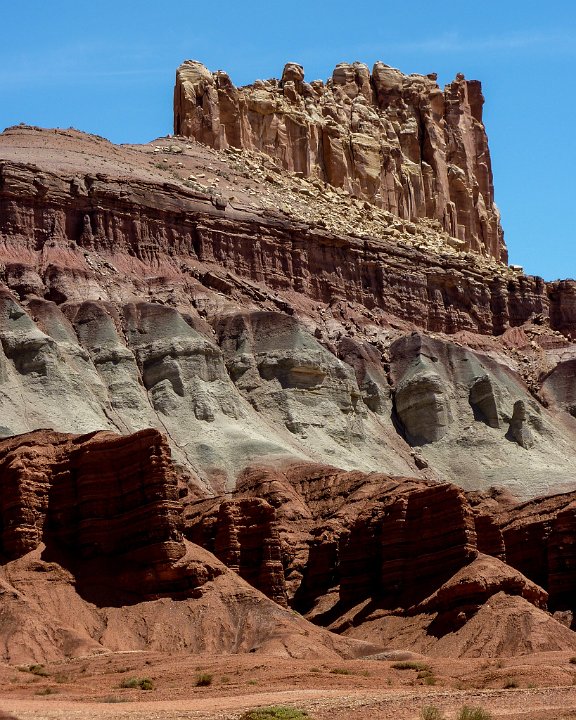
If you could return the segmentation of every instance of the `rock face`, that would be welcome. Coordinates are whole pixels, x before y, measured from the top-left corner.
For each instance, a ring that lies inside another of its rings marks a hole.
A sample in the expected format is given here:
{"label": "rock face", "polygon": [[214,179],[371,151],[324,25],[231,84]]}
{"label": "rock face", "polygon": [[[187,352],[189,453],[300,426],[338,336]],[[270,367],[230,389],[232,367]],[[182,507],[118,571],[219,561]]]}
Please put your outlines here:
{"label": "rock face", "polygon": [[196,543],[210,550],[223,562],[247,581],[274,601],[283,606],[287,605],[286,591],[282,561],[282,553],[275,510],[267,501],[261,498],[242,498],[238,500],[229,500],[212,506],[213,512],[202,514],[198,520],[188,524],[187,536]]}
{"label": "rock face", "polygon": [[[261,458],[291,457],[361,469],[455,481],[468,489],[511,486],[520,498],[571,488],[576,470],[573,447],[576,428],[567,403],[554,400],[551,374],[544,389],[542,377],[573,358],[572,283],[549,283],[520,275],[489,258],[455,250],[426,223],[398,224],[392,215],[367,210],[351,197],[272,170],[268,181],[252,155],[221,153],[193,143],[125,149],[70,131],[55,133],[24,128],[1,134],[0,241],[0,394],[3,410],[0,432],[5,436],[44,427],[83,433],[104,429],[129,434],[151,426],[167,435],[176,462],[193,477],[200,496],[234,489],[238,472]],[[213,172],[212,184],[229,177],[240,197],[222,206],[222,191],[186,179],[191,169]],[[27,142],[40,166],[19,161]],[[284,215],[274,212],[264,202],[290,202]],[[513,419],[515,401],[523,402],[525,420]],[[169,161],[170,182],[157,166],[159,157]],[[329,229],[319,223],[335,216],[340,220]],[[86,153],[94,155],[91,168],[85,168]],[[420,340],[408,340],[416,326]]]}
{"label": "rock face", "polygon": [[[165,651],[214,652],[259,652],[307,656],[351,655],[371,649],[334,637],[296,617],[249,586],[210,553],[184,539],[180,495],[166,440],[155,430],[123,437],[103,432],[87,436],[73,436],[47,431],[38,431],[0,442],[0,658],[12,662],[39,662],[106,650],[152,648]],[[219,515],[218,549],[236,569],[252,568],[253,555],[264,552],[270,576],[280,563],[260,545],[262,520],[274,513],[265,501],[251,500],[226,505]],[[256,527],[234,524],[242,509],[249,513]]]}
{"label": "rock face", "polygon": [[293,62],[285,66],[281,80],[259,81],[249,87],[235,88],[226,72],[211,73],[198,62],[186,61],[177,69],[174,102],[174,133],[194,138],[217,149],[232,147],[258,150],[275,158],[285,169],[321,179],[408,220],[426,217],[440,221],[447,232],[465,248],[501,259],[506,257],[498,211],[494,203],[491,163],[482,116],[483,99],[480,83],[459,76],[442,91],[436,83],[436,76],[406,75],[378,61],[371,72],[363,63],[339,64],[326,84],[320,81],[304,82],[304,69]]}
{"label": "rock face", "polygon": [[[202,652],[263,652],[301,656],[367,651],[293,616],[294,609],[326,628],[352,634],[374,630],[385,646],[399,636],[416,649],[462,655],[576,648],[573,633],[546,614],[545,605],[569,615],[573,610],[575,517],[571,493],[545,501],[532,499],[544,493],[574,491],[576,475],[573,363],[576,356],[576,283],[548,283],[507,267],[491,186],[479,87],[460,78],[442,94],[431,77],[405,77],[387,67],[339,66],[329,84],[306,84],[300,66],[288,65],[282,80],[242,90],[193,63],[179,72],[177,106],[190,137],[163,139],[149,146],[122,147],[73,131],[14,128],[0,134],[0,588],[0,644],[5,658],[20,662],[112,649],[166,648]],[[521,622],[530,635],[506,644],[490,619],[493,606],[509,634]]]}
{"label": "rock face", "polygon": [[185,555],[176,477],[166,440],[156,430],[146,430],[131,436],[120,437],[107,433],[76,437],[41,430],[4,441],[0,444],[1,512],[1,554],[8,559],[18,558],[45,544],[44,557],[66,566],[73,572],[82,594],[96,600],[131,601],[195,590],[210,577],[194,577],[194,573],[175,570],[176,563]]}
{"label": "rock face", "polygon": [[[434,655],[475,656],[576,648],[576,635],[547,614],[548,593],[525,574],[499,559],[477,551],[490,543],[504,556],[503,539],[509,537],[505,524],[518,512],[520,518],[529,506],[507,507],[471,494],[469,504],[463,492],[453,485],[428,483],[412,478],[392,478],[374,473],[345,472],[326,466],[303,463],[279,468],[255,466],[243,473],[235,500],[215,499],[187,505],[185,525],[186,536],[217,546],[222,524],[224,541],[220,556],[238,568],[238,558],[254,554],[253,534],[242,533],[248,517],[254,517],[254,508],[266,501],[266,521],[260,525],[261,547],[274,545],[282,559],[283,573],[275,575],[283,584],[288,604],[317,623],[359,638],[376,638],[388,648],[398,644]],[[565,543],[572,528],[564,510],[555,537]],[[569,594],[574,579],[565,570],[562,576],[554,575],[556,587]],[[526,552],[535,552],[543,546],[541,536],[520,541]],[[485,523],[477,524],[478,517],[490,518],[492,525],[489,534]],[[263,565],[256,559],[252,569],[259,576]],[[480,630],[490,617],[491,634]],[[524,628],[522,633],[514,630],[515,623]],[[553,587],[552,577],[545,587]],[[571,557],[569,549],[562,558]]]}

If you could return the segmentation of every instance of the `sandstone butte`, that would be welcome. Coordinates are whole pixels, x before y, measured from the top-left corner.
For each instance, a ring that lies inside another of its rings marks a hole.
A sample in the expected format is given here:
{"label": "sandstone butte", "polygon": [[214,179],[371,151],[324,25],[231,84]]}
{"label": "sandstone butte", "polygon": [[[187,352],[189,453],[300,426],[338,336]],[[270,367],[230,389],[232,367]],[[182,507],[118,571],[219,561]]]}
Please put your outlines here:
{"label": "sandstone butte", "polygon": [[399,655],[448,659],[554,655],[564,661],[576,652],[576,281],[547,282],[509,266],[493,186],[480,83],[459,76],[441,91],[434,75],[405,75],[385,65],[339,64],[328,82],[306,82],[300,65],[287,64],[281,78],[235,89],[228,76],[187,60],[176,72],[174,134],[145,145],[119,146],[77,131],[15,126],[0,134],[0,657],[5,665],[53,663],[123,651],[196,654],[242,654],[332,662],[371,657],[385,664]]}

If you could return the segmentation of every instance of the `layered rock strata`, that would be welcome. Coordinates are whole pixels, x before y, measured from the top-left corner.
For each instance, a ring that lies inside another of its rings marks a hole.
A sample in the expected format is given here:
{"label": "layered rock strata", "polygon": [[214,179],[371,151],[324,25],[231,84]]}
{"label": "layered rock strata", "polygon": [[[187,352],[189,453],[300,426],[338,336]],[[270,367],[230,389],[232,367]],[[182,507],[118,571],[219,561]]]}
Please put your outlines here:
{"label": "layered rock strata", "polygon": [[6,559],[15,559],[35,550],[43,543],[45,559],[56,561],[72,570],[83,594],[96,600],[141,599],[164,595],[191,594],[210,577],[211,572],[176,566],[186,552],[183,540],[180,508],[176,478],[166,440],[156,430],[146,430],[131,436],[121,437],[105,432],[79,437],[44,431],[26,434],[0,443],[0,554]]}
{"label": "layered rock strata", "polygon": [[[526,514],[528,505],[516,507],[506,495],[470,493],[469,498],[453,485],[428,483],[411,478],[393,478],[374,473],[347,472],[326,466],[303,463],[276,468],[255,465],[244,472],[233,500],[219,498],[188,504],[185,513],[186,534],[196,540],[203,535],[213,545],[217,534],[217,518],[223,518],[226,529],[232,513],[238,529],[244,525],[238,509],[267,501],[274,510],[264,543],[279,539],[287,604],[318,624],[355,637],[376,638],[387,647],[410,647],[433,655],[452,654],[467,656],[572,648],[575,635],[547,612],[549,592],[520,571],[504,561],[505,518]],[[224,531],[238,540],[230,557],[233,564],[242,553],[241,532]],[[541,547],[542,539],[535,536],[522,542],[529,552]],[[479,548],[490,545],[502,555],[501,559],[479,552]],[[570,532],[563,512],[560,531]],[[570,579],[564,572],[562,589],[568,590]],[[477,522],[479,517],[490,518],[492,527]],[[251,539],[245,535],[246,553],[251,553]],[[492,633],[481,631],[491,617]],[[520,624],[524,630],[521,639],[513,629]],[[553,588],[552,576],[544,584]],[[563,559],[571,557],[568,546]]]}
{"label": "layered rock strata", "polygon": [[274,157],[285,169],[321,179],[408,220],[425,216],[440,221],[449,234],[461,242],[462,247],[501,259],[507,257],[494,198],[490,157],[482,116],[483,97],[479,81],[466,81],[461,73],[442,91],[436,83],[436,75],[406,75],[378,61],[371,72],[363,63],[339,64],[328,81],[305,82],[303,68],[293,62],[285,66],[281,80],[259,81],[250,86],[236,89],[225,72],[211,73],[198,62],[186,61],[177,69],[174,99],[174,133],[193,138],[218,149],[235,148],[255,149]]}

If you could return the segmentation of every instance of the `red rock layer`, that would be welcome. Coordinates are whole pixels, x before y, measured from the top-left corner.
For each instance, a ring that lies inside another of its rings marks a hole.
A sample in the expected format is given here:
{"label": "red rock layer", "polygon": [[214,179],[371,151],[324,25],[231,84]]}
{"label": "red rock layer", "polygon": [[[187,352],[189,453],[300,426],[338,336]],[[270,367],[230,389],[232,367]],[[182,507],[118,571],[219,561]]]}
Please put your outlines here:
{"label": "red rock layer", "polygon": [[549,594],[550,607],[555,610],[576,610],[576,557],[575,553],[576,541],[576,501],[574,492],[544,498],[540,498],[523,504],[511,509],[499,519],[505,547],[505,559],[508,564],[518,569],[529,578],[547,590]]}
{"label": "red rock layer", "polygon": [[361,63],[338,65],[326,85],[319,81],[304,83],[304,68],[292,63],[286,66],[281,80],[259,81],[251,86],[236,89],[223,71],[212,74],[198,62],[187,61],[177,69],[174,105],[174,133],[195,138],[218,149],[233,147],[258,150],[276,158],[285,169],[320,178],[407,219],[427,217],[439,220],[451,235],[461,240],[464,247],[501,259],[507,257],[497,209],[494,203],[491,163],[482,116],[483,99],[480,83],[460,75],[441,92],[434,76],[407,75],[378,62],[371,72]]}
{"label": "red rock layer", "polygon": [[282,606],[286,606],[287,602],[280,540],[275,510],[266,500],[258,498],[243,498],[236,500],[226,500],[221,503],[206,500],[203,504],[213,505],[212,512],[201,516],[197,522],[189,525],[187,535],[192,541],[210,550],[223,562],[253,586]]}
{"label": "red rock layer", "polygon": [[[322,624],[332,622],[348,608],[369,601],[376,607],[407,611],[438,591],[458,572],[469,566],[473,569],[467,575],[467,603],[476,607],[501,589],[513,593],[518,589],[531,601],[537,598],[540,607],[545,603],[546,593],[526,581],[501,562],[490,574],[490,581],[476,580],[473,562],[478,555],[473,511],[462,491],[451,484],[435,484],[409,478],[392,478],[375,473],[347,472],[326,466],[303,463],[289,466],[281,470],[255,466],[246,470],[239,482],[236,501],[217,499],[194,503],[187,508],[186,534],[194,541],[216,546],[218,537],[226,538],[220,547],[219,557],[232,567],[238,567],[239,558],[254,551],[250,536],[243,534],[244,518],[239,514],[242,508],[253,508],[257,497],[265,497],[274,508],[284,567],[285,590],[289,604]],[[444,609],[458,613],[458,590],[443,589],[441,596]],[[257,561],[254,566],[255,573],[262,565]]]}
{"label": "red rock layer", "polygon": [[343,536],[340,552],[340,596],[345,605],[353,605],[367,597],[384,598],[385,604],[392,607],[413,605],[429,595],[459,569],[473,560],[477,555],[472,513],[461,491],[454,486],[446,484],[415,490],[399,498],[392,498],[390,502],[383,501],[366,515],[361,515],[351,528],[350,533]]}
{"label": "red rock layer", "polygon": [[[34,295],[61,302],[104,298],[132,300],[136,296],[170,286],[170,297],[183,292],[182,300],[197,296],[202,284],[241,301],[264,302],[283,311],[293,312],[293,305],[282,293],[298,292],[313,300],[332,304],[342,300],[379,310],[432,331],[456,332],[464,329],[490,335],[521,324],[535,314],[550,318],[551,326],[570,336],[576,333],[576,310],[574,281],[547,284],[539,278],[520,276],[512,280],[487,268],[473,267],[465,256],[434,254],[383,239],[335,236],[326,231],[285,220],[215,207],[211,197],[176,185],[114,179],[104,175],[64,176],[9,162],[0,163],[0,260],[5,266],[6,285],[22,297]],[[98,253],[107,258],[96,267],[86,253]]]}
{"label": "red rock layer", "polygon": [[144,430],[133,435],[121,437],[105,432],[84,436],[74,436],[44,431],[37,431],[0,442],[0,554],[9,559],[20,557],[44,543],[46,547],[43,557],[62,563],[74,573],[80,592],[97,602],[121,597],[123,601],[169,595],[188,595],[209,578],[210,568],[176,565],[186,552],[182,535],[181,506],[179,502],[176,477],[165,438],[155,430]]}

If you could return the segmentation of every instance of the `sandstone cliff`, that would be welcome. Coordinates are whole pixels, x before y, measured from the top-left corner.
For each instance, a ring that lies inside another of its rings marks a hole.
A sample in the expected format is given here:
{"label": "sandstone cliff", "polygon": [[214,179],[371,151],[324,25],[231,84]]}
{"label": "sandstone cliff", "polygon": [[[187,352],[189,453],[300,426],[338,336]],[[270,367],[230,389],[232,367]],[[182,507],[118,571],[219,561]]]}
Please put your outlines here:
{"label": "sandstone cliff", "polygon": [[287,170],[319,178],[408,220],[426,217],[438,220],[450,235],[462,242],[460,246],[504,260],[506,252],[494,197],[490,157],[482,116],[483,99],[480,83],[459,76],[442,91],[436,83],[436,75],[406,75],[378,61],[371,72],[366,65],[340,63],[327,82],[305,82],[303,68],[293,62],[285,66],[281,80],[259,81],[250,86],[236,89],[225,72],[211,73],[198,62],[186,61],[177,69],[174,105],[174,133],[193,138],[218,149],[233,147],[258,150],[275,158]]}
{"label": "sandstone cliff", "polygon": [[[176,474],[165,439],[153,429],[125,437],[103,432],[87,436],[74,436],[42,430],[0,442],[0,659],[11,662],[37,662],[109,650],[154,649],[172,652],[258,652],[292,656],[339,656],[370,652],[374,647],[340,639],[308,623],[267,599],[205,550],[185,540]],[[248,546],[257,551],[258,529],[239,536],[236,546],[245,556]],[[231,525],[220,520],[219,527],[223,538]],[[228,552],[225,557],[232,566],[236,559]]]}

